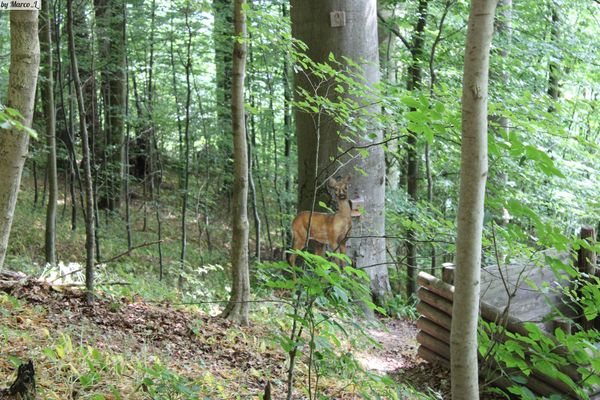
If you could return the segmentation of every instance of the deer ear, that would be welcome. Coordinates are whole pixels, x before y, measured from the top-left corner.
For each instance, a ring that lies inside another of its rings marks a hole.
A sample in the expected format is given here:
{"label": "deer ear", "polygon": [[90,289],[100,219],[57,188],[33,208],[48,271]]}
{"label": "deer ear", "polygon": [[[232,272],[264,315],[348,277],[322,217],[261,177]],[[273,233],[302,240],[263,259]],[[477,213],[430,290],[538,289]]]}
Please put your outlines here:
{"label": "deer ear", "polygon": [[334,187],[337,183],[336,179],[332,177],[328,179],[327,184],[330,187]]}
{"label": "deer ear", "polygon": [[351,175],[347,175],[344,179],[345,182],[347,183],[351,181]]}

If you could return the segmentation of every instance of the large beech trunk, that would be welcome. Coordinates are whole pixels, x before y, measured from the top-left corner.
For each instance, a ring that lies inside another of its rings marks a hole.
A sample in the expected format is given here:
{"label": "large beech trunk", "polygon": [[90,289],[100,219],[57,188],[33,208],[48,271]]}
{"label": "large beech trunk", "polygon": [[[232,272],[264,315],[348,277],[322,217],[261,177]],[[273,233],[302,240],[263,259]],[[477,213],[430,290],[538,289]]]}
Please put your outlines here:
{"label": "large beech trunk", "polygon": [[[20,112],[23,117],[21,121],[26,127],[31,127],[40,56],[38,29],[38,11],[10,11],[11,49],[7,106]],[[27,156],[29,137],[27,132],[14,128],[0,129],[0,269],[2,268],[6,253],[23,167]]]}
{"label": "large beech trunk", "polygon": [[[335,0],[292,0],[291,5],[292,32],[294,37],[303,41],[308,46],[307,55],[315,62],[327,62],[331,53],[339,61],[343,61],[343,57],[349,58],[361,66],[365,85],[374,86],[380,81],[379,70],[376,0],[347,0],[343,2]],[[349,162],[339,174],[352,173],[352,182],[349,186],[349,199],[360,197],[364,200],[364,212],[362,216],[354,220],[351,234],[353,238],[348,241],[348,256],[354,260],[356,267],[364,269],[371,279],[371,289],[375,299],[382,302],[390,290],[386,260],[384,206],[385,184],[385,160],[382,146],[369,147],[369,155],[364,158],[359,157],[352,161],[342,157],[341,162]],[[371,144],[382,140],[382,131],[375,129],[351,137],[357,142],[352,144],[342,138],[339,132],[346,132],[344,127],[325,117],[320,124],[315,125],[314,115],[296,109],[296,126],[298,151],[299,210],[310,210],[313,202],[315,184],[319,185],[335,170],[331,166],[331,158],[338,156],[340,151],[350,147]],[[295,87],[304,89],[315,95],[313,87],[304,74],[295,74]],[[332,27],[330,21],[330,11],[344,12],[346,25]],[[368,107],[369,114],[379,113],[379,106],[374,104]],[[354,173],[355,169],[363,170],[368,174]],[[316,183],[316,178],[320,173],[320,180]],[[326,92],[318,92],[322,97]],[[351,96],[346,92],[341,96]],[[367,135],[373,135],[370,139],[366,139]]]}
{"label": "large beech trunk", "polygon": [[472,0],[465,51],[462,103],[462,135],[460,187],[456,245],[457,249],[456,264],[455,289],[451,335],[451,362],[452,396],[454,400],[466,399],[470,400],[479,398],[477,332],[480,283],[481,251],[485,187],[488,172],[487,149],[487,105],[489,54],[493,30],[494,16],[497,0]]}

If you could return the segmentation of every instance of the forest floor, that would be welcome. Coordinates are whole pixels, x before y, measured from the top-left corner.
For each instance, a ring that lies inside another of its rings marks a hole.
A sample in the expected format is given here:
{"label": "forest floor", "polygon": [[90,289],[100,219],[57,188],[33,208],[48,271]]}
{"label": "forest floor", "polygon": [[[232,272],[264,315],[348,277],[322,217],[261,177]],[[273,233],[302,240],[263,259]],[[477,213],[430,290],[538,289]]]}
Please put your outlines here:
{"label": "forest floor", "polygon": [[[181,398],[172,395],[185,387],[197,390],[208,399],[259,398],[268,379],[273,383],[274,399],[282,399],[285,387],[286,357],[269,336],[272,327],[255,323],[248,327],[239,328],[221,319],[181,307],[103,295],[98,296],[93,308],[87,305],[81,290],[75,287],[53,285],[21,275],[5,275],[0,280],[0,323],[3,339],[0,361],[0,386],[10,383],[19,362],[32,358],[36,367],[38,389],[42,399],[156,399]],[[403,398],[446,398],[449,390],[448,372],[429,366],[417,357],[416,328],[411,321],[387,320],[378,327],[371,328],[368,333],[380,346],[366,346],[356,357],[364,367],[374,373],[391,376],[397,381],[408,385],[425,396],[407,396]],[[321,383],[328,398],[343,399],[362,398],[343,380],[324,379]]]}

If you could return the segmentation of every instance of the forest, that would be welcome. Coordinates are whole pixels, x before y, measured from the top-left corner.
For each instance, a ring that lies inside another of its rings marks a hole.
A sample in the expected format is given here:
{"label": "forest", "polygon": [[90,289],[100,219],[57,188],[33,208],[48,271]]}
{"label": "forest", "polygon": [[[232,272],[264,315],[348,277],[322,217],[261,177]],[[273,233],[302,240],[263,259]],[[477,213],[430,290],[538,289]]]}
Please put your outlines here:
{"label": "forest", "polygon": [[600,0],[44,0],[27,2],[0,1],[0,399],[465,399],[600,399],[600,79]]}

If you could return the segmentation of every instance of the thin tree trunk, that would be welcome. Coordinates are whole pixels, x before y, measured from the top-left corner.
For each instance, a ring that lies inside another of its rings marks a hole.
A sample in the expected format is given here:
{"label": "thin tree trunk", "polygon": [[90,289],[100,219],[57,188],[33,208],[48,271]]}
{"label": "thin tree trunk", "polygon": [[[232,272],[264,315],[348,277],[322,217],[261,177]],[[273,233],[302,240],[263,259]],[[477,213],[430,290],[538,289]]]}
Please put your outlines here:
{"label": "thin tree trunk", "polygon": [[[77,227],[77,205],[74,187],[76,176],[78,173],[77,165],[74,158],[74,153],[72,135],[72,129],[73,125],[71,117],[72,113],[69,113],[69,117],[67,120],[66,105],[64,95],[64,91],[61,49],[60,43],[61,39],[60,19],[55,17],[54,35],[55,39],[56,59],[56,76],[59,90],[58,91],[60,98],[60,105],[59,109],[66,133],[63,137],[63,141],[67,150],[68,158],[68,166],[65,170],[65,182],[65,204],[63,210],[67,207],[67,189],[71,198],[71,230],[75,231]],[[69,110],[71,110],[71,95],[69,98]],[[69,95],[72,85],[68,84]],[[56,16],[57,7],[54,7],[54,12]]]}
{"label": "thin tree trunk", "polygon": [[235,35],[239,40],[234,41],[233,51],[232,84],[231,103],[235,175],[233,195],[233,225],[231,258],[232,270],[232,288],[229,302],[221,316],[244,325],[248,325],[250,287],[249,278],[248,251],[248,228],[247,207],[248,185],[248,159],[245,127],[244,86],[246,62],[246,29],[245,0],[235,0],[234,7],[234,23]]}
{"label": "thin tree trunk", "polygon": [[[33,159],[32,157],[32,171],[34,183],[34,192],[33,207],[34,211],[37,207],[37,205],[39,197],[38,181],[37,164],[34,157]],[[35,153],[35,148],[33,148],[31,152]],[[32,143],[32,147],[34,147],[33,145],[34,141]]]}
{"label": "thin tree trunk", "polygon": [[[385,4],[380,0],[377,0],[377,12],[380,17],[378,25],[379,53],[380,67],[384,78],[393,86],[396,82],[396,61],[392,60],[392,55],[396,50],[396,37],[385,24],[384,20],[394,16],[395,12],[389,9],[389,5]],[[387,143],[388,149],[386,153],[386,180],[388,187],[392,190],[398,190],[400,181],[399,144],[397,139]],[[393,135],[392,130],[397,129],[392,123],[384,128],[383,136],[386,138]],[[389,111],[382,109],[382,114],[389,114]]]}
{"label": "thin tree trunk", "polygon": [[[293,132],[291,106],[292,98],[290,76],[290,62],[288,53],[283,55],[282,75],[283,95],[284,99],[283,110],[284,136],[284,151],[285,173],[285,198],[284,209],[288,215],[293,213],[294,206],[290,196],[293,179],[291,164],[292,162],[292,140]],[[286,224],[286,246],[292,243],[291,223]],[[288,5],[285,1],[281,6],[282,12],[282,17],[287,19],[289,15]]]}
{"label": "thin tree trunk", "polygon": [[[125,78],[126,82],[125,93],[125,118],[126,124],[125,135],[124,176],[125,215],[127,242],[128,253],[131,252],[133,245],[130,210],[130,190],[129,186],[130,178],[130,159],[129,155],[130,147],[130,131],[131,127],[129,115],[129,102],[127,101],[129,98],[129,59],[126,54],[125,59]],[[127,44],[126,27],[124,23],[123,27],[124,31],[123,35],[125,39],[124,39]],[[124,7],[123,12],[126,12]]]}
{"label": "thin tree trunk", "polygon": [[[190,4],[187,3],[185,13],[185,21],[188,34],[187,49],[187,55],[185,67],[186,79],[186,98],[184,138],[184,164],[183,177],[182,200],[181,223],[181,247],[180,258],[181,268],[185,269],[185,264],[187,248],[187,216],[189,181],[189,168],[190,146],[190,118],[191,96],[191,83],[190,79],[192,66],[191,50],[192,38],[192,30],[189,22]],[[181,291],[183,284],[183,277],[180,273],[178,287]]]}
{"label": "thin tree trunk", "polygon": [[106,164],[104,184],[106,190],[101,194],[97,205],[102,209],[113,212],[118,211],[122,194],[122,185],[124,150],[124,139],[125,75],[125,43],[123,35],[124,31],[123,27],[126,23],[123,10],[124,4],[123,0],[94,0],[96,11],[96,18],[100,33],[99,38],[100,53],[106,62],[102,81],[106,121],[106,135],[104,152]]}
{"label": "thin tree trunk", "polygon": [[261,223],[257,205],[256,192],[253,176],[252,170],[253,166],[252,149],[251,141],[250,141],[246,132],[247,149],[248,157],[248,175],[249,187],[253,212],[254,223],[255,227],[255,255],[257,262],[261,262]]}
{"label": "thin tree trunk", "polygon": [[457,222],[455,291],[451,332],[451,361],[452,399],[457,400],[470,400],[479,398],[478,377],[478,356],[477,333],[480,283],[481,250],[483,225],[485,186],[488,172],[487,149],[487,100],[490,45],[493,33],[494,14],[497,0],[472,0],[468,26],[464,65],[462,105],[462,130],[460,190]]}
{"label": "thin tree trunk", "polygon": [[[428,0],[419,0],[417,20],[411,46],[411,59],[407,87],[408,91],[419,91],[422,85],[422,61],[424,50],[424,33],[426,25],[428,8]],[[416,205],[418,201],[419,161],[419,152],[418,139],[415,132],[410,132],[407,141],[407,156],[408,160],[407,171],[407,191],[410,199]],[[407,297],[411,297],[415,292],[415,285],[418,266],[417,259],[416,232],[414,228],[407,229],[407,239],[406,243],[407,255]],[[412,212],[409,217],[414,224],[415,216]]]}
{"label": "thin tree trunk", "polygon": [[54,92],[53,66],[51,30],[50,29],[51,21],[49,9],[49,1],[42,2],[42,24],[40,32],[40,40],[45,80],[42,90],[43,103],[46,122],[46,136],[48,156],[47,157],[47,171],[49,186],[48,202],[46,215],[45,238],[45,260],[47,264],[55,265],[57,260],[56,257],[56,213],[58,196],[57,177],[56,140],[56,126]]}
{"label": "thin tree trunk", "polygon": [[[31,127],[40,56],[38,29],[38,11],[22,10],[11,10],[10,15],[11,45],[7,107],[18,110],[22,117],[21,121],[25,127]],[[6,129],[0,128],[0,184],[0,271],[5,258],[23,167],[26,159],[28,150],[29,134],[22,130],[12,127]]]}
{"label": "thin tree trunk", "polygon": [[[553,103],[557,101],[560,96],[560,89],[559,85],[560,77],[560,64],[554,60],[558,55],[551,56],[551,59],[548,65],[549,70],[548,77],[548,88],[547,92],[551,99],[551,103],[548,109],[551,113],[555,111],[555,106]],[[551,43],[558,47],[558,42],[560,37],[559,30],[560,18],[557,6],[554,2],[551,2]]]}
{"label": "thin tree trunk", "polygon": [[67,0],[67,29],[71,67],[71,72],[75,89],[79,114],[79,120],[84,169],[86,208],[85,218],[86,228],[86,265],[85,269],[86,291],[86,299],[89,305],[94,301],[94,263],[95,259],[94,254],[95,236],[93,183],[91,169],[91,160],[84,102],[83,93],[78,71],[73,32],[73,7],[72,0]]}

